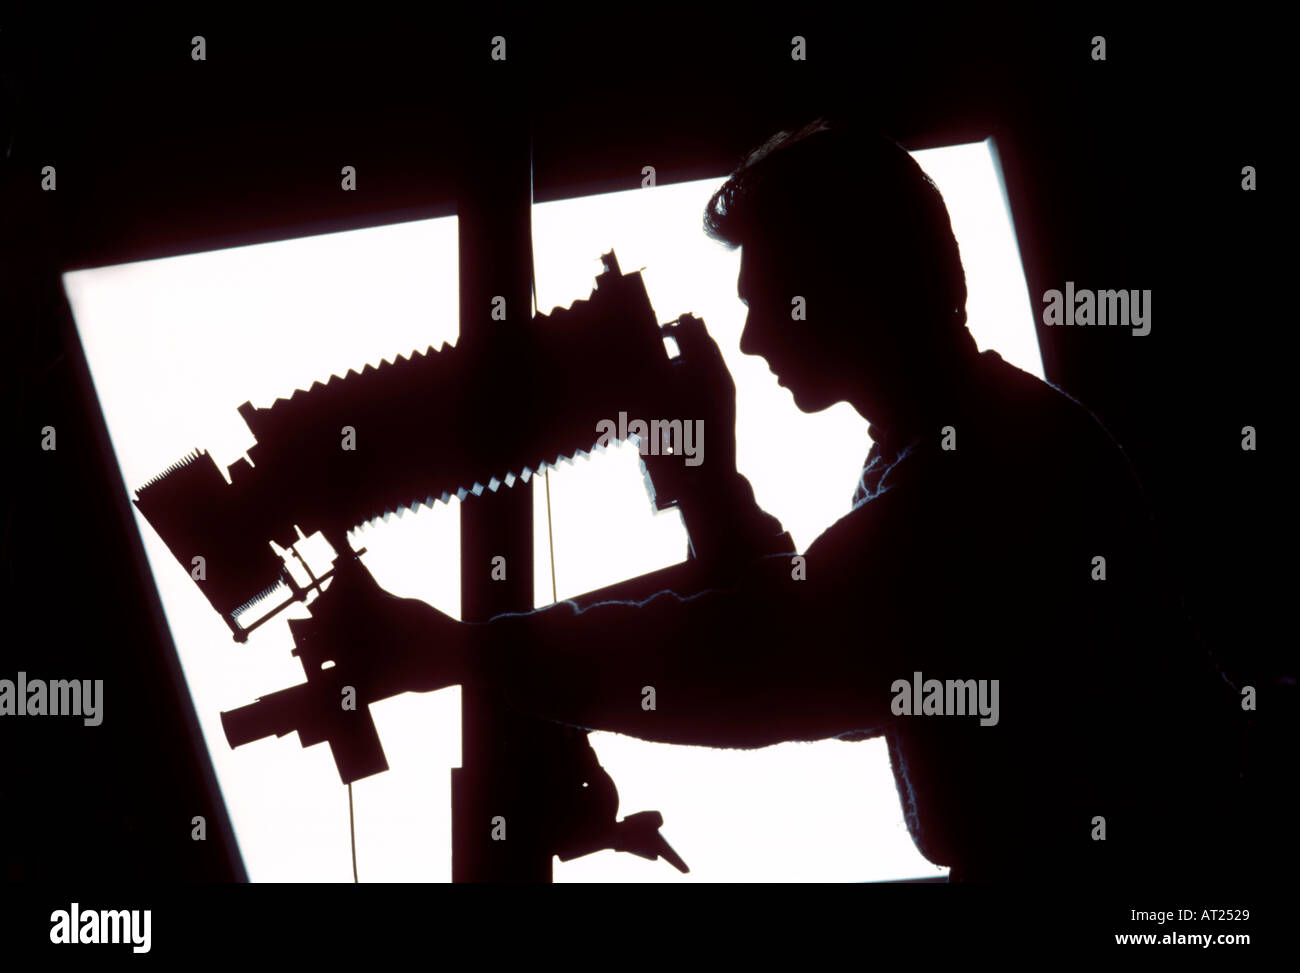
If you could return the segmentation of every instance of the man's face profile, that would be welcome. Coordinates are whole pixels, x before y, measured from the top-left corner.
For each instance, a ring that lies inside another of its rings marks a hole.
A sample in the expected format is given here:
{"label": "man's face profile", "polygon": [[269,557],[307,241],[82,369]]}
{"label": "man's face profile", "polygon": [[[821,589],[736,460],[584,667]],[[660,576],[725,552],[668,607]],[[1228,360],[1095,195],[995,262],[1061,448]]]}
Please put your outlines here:
{"label": "man's face profile", "polygon": [[[782,387],[790,391],[798,408],[809,413],[821,411],[843,398],[843,394],[833,394],[836,387],[826,344],[829,330],[824,316],[820,323],[808,319],[818,310],[824,315],[830,310],[825,293],[807,280],[796,286],[789,273],[790,264],[782,260],[761,243],[747,242],[741,249],[741,264],[737,287],[738,297],[749,308],[740,342],[741,353],[762,357]],[[796,318],[796,298],[802,298],[804,314]]]}
{"label": "man's face profile", "polygon": [[[886,422],[891,410],[919,384],[924,384],[931,357],[941,352],[945,339],[924,325],[931,303],[923,299],[935,287],[932,275],[919,257],[903,247],[894,250],[863,238],[854,242],[851,260],[845,252],[778,246],[766,240],[748,240],[742,246],[737,292],[749,310],[739,344],[742,354],[762,356],[782,387],[789,389],[798,409],[810,414],[848,400],[868,421]],[[796,304],[802,305],[802,315],[795,316]]]}
{"label": "man's face profile", "polygon": [[[764,241],[748,241],[741,248],[741,263],[737,291],[749,310],[739,344],[742,354],[762,356],[782,387],[789,389],[798,408],[807,413],[819,412],[847,399],[855,401],[858,383],[871,370],[863,360],[866,350],[863,334],[883,316],[883,307],[869,307],[865,300],[851,301],[847,292],[851,286],[878,294],[878,286],[869,286],[864,278],[872,264],[865,260],[853,272],[857,278],[840,277],[828,267],[828,259],[811,252],[781,253]],[[796,318],[796,298],[801,298],[801,314]]]}

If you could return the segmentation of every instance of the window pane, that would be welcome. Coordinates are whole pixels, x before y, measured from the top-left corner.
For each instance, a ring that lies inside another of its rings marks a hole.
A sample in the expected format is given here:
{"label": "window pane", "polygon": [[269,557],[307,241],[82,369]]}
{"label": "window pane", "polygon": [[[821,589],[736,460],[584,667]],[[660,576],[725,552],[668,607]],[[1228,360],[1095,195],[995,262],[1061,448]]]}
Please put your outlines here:
{"label": "window pane", "polygon": [[[611,733],[594,733],[591,742],[620,789],[620,815],[653,808],[665,813],[664,835],[693,869],[684,877],[662,861],[651,863],[609,851],[555,866],[556,881],[863,881],[945,874],[920,856],[906,832],[884,741],[799,743],[742,752],[653,744]],[[741,355],[738,345],[746,311],[735,295],[740,255],[706,238],[700,226],[704,206],[723,178],[538,204],[532,213],[539,308],[545,312],[589,295],[602,253],[614,247],[625,274],[644,267],[644,282],[661,324],[689,311],[704,319],[737,383],[737,467],[752,481],[759,504],[780,518],[801,551],[848,510],[870,442],[866,423],[845,403],[813,416],[800,412],[760,359]],[[645,493],[634,449],[629,446],[550,471],[551,534],[554,538],[556,588],[561,599],[675,563],[684,557],[685,534],[676,513],[654,514]],[[969,326],[980,348],[995,348],[1010,362],[1041,377],[1042,370],[1024,276],[998,173],[987,142],[913,153],[943,191],[967,270]],[[538,488],[536,527],[537,604],[552,602],[545,496]]]}
{"label": "window pane", "polygon": [[[235,410],[246,399],[261,407],[321,379],[456,339],[458,330],[457,220],[445,218],[68,273],[65,285],[127,492],[131,492],[195,447],[207,449],[224,471],[254,441]],[[352,881],[347,793],[325,744],[303,750],[295,733],[230,750],[218,714],[305,680],[286,622],[309,613],[297,604],[239,644],[138,510],[135,516],[175,645],[251,881]],[[459,689],[430,694],[406,694],[371,707],[391,770],[354,784],[359,878],[363,880],[450,880],[449,768],[459,764]],[[421,597],[449,614],[459,615],[459,517],[454,501],[360,530],[351,539],[380,584],[399,595]],[[329,563],[330,549],[319,536],[300,547],[315,571]]]}

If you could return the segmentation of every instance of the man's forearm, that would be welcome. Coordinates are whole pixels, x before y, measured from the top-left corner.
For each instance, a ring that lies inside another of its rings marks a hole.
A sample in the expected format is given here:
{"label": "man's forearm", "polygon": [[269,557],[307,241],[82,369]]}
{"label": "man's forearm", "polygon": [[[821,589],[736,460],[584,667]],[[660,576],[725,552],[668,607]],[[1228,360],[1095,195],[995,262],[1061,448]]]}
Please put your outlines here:
{"label": "man's forearm", "polygon": [[[501,616],[491,622],[466,626],[461,670],[466,684],[501,688],[514,708],[539,716],[588,728],[618,732],[653,741],[721,747],[758,747],[788,740],[814,740],[878,725],[851,661],[859,648],[816,639],[802,598],[757,579],[734,590],[708,592],[685,598],[667,591],[641,603],[607,603],[580,610],[569,601],[538,612]],[[785,560],[768,568],[768,577],[789,576]]]}

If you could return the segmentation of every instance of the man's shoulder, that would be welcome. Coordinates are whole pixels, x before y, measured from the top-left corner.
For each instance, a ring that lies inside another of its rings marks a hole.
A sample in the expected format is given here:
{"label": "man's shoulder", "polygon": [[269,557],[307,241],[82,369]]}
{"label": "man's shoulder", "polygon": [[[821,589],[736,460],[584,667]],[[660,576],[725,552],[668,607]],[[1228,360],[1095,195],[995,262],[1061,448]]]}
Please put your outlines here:
{"label": "man's shoulder", "polygon": [[984,445],[1005,457],[1015,453],[1027,464],[1047,475],[1057,474],[1089,478],[1121,478],[1136,483],[1122,446],[1092,410],[1064,390],[1003,360],[995,351],[981,352],[976,431],[985,441]]}
{"label": "man's shoulder", "polygon": [[1142,491],[1122,447],[1091,410],[1061,389],[1003,360],[995,351],[981,352],[965,407],[951,419],[952,435],[923,436],[891,458],[878,457],[883,471],[873,489],[823,535],[829,541],[850,545],[867,534],[891,534],[893,527],[913,533],[916,519],[951,522],[968,532],[976,519],[998,523],[1043,516],[1043,509],[1072,511],[1071,518],[1081,522],[1093,514],[1103,517],[1112,505],[1134,505]]}
{"label": "man's shoulder", "polygon": [[1013,418],[1012,427],[1016,428],[1030,423],[1037,424],[1048,420],[1072,424],[1097,430],[1110,439],[1109,435],[1091,410],[1061,388],[1006,361],[996,351],[986,350],[980,354],[978,361],[979,382],[978,386],[981,397],[989,406],[1001,413],[999,419]]}

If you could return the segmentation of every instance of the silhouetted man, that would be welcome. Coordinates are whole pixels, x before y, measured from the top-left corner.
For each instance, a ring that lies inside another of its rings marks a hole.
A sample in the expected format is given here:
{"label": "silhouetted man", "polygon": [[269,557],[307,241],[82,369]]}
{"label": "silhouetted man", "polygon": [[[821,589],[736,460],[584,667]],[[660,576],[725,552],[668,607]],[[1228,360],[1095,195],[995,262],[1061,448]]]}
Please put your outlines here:
{"label": "silhouetted man", "polygon": [[[1108,873],[1117,864],[1163,869],[1157,838],[1176,846],[1177,821],[1201,811],[1174,800],[1181,749],[1197,745],[1173,712],[1186,698],[1184,643],[1175,638],[1152,558],[1145,501],[1122,451],[1089,411],[1058,390],[977,348],[966,328],[966,283],[940,191],[901,146],[820,121],[796,133],[782,133],[752,153],[708,203],[705,230],[742,251],[738,295],[749,308],[740,348],[764,359],[800,408],[811,413],[845,400],[870,422],[872,445],[850,510],[807,549],[801,566],[788,555],[760,559],[726,589],[660,594],[646,602],[603,604],[580,612],[570,603],[477,625],[459,624],[419,602],[393,599],[372,586],[353,595],[348,611],[370,612],[421,673],[414,688],[427,690],[460,683],[500,686],[515,707],[542,717],[654,741],[721,747],[759,747],[784,741],[885,736],[909,829],[926,858],[952,867],[953,880],[1023,879]],[[796,296],[806,301],[806,320],[791,319]]]}

